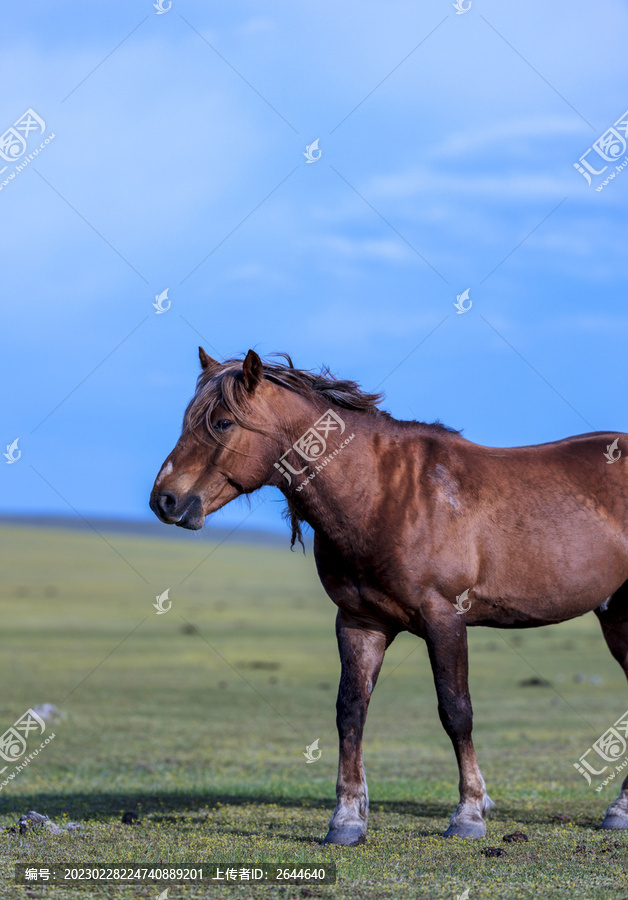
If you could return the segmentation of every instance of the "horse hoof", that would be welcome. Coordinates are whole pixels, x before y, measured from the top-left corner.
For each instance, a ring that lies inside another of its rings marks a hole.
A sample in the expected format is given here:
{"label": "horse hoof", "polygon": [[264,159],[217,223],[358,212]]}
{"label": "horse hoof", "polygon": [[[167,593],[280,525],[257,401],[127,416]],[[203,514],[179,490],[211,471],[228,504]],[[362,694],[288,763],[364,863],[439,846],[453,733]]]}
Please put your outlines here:
{"label": "horse hoof", "polygon": [[613,813],[605,815],[606,816],[600,827],[601,829],[618,830],[622,829],[624,830],[628,829],[628,816],[623,814]]}
{"label": "horse hoof", "polygon": [[358,826],[348,826],[344,827],[331,828],[324,840],[322,844],[336,844],[346,846],[356,846],[365,843],[366,839],[366,832]]}
{"label": "horse hoof", "polygon": [[486,833],[486,824],[482,821],[480,822],[467,822],[450,825],[443,835],[446,838],[456,837],[476,839],[484,837]]}

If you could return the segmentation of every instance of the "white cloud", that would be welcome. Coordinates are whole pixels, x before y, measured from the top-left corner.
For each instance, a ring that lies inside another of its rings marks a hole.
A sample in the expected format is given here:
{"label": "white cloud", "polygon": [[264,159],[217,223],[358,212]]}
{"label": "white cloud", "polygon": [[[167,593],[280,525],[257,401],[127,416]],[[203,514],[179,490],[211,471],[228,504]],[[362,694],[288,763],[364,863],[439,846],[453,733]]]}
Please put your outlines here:
{"label": "white cloud", "polygon": [[413,259],[414,255],[399,238],[383,239],[365,239],[336,235],[332,235],[317,242],[319,246],[331,253],[352,259],[367,261],[371,259],[390,261],[403,261]]}
{"label": "white cloud", "polygon": [[452,198],[482,198],[501,201],[514,200],[534,201],[540,198],[559,199],[574,191],[574,180],[567,166],[564,177],[518,171],[489,174],[458,174],[454,171],[445,173],[418,166],[397,173],[375,176],[369,180],[363,190],[368,199],[406,200],[419,195],[433,195]]}
{"label": "white cloud", "polygon": [[452,157],[458,159],[481,150],[489,150],[497,159],[507,154],[510,158],[515,151],[527,155],[533,152],[532,139],[545,140],[549,141],[563,135],[586,135],[586,129],[581,120],[572,114],[559,116],[549,115],[532,116],[498,121],[480,128],[471,128],[454,132],[425,150],[424,158],[435,160]]}

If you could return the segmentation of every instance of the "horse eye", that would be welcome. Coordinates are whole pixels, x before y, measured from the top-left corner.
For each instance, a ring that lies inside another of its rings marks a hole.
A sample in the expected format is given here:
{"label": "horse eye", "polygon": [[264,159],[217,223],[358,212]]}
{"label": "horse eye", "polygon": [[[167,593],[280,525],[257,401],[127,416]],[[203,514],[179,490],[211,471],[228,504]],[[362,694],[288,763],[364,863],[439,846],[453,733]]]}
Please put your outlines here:
{"label": "horse eye", "polygon": [[217,431],[223,432],[227,430],[234,424],[232,421],[225,419],[220,419],[215,422],[212,427]]}

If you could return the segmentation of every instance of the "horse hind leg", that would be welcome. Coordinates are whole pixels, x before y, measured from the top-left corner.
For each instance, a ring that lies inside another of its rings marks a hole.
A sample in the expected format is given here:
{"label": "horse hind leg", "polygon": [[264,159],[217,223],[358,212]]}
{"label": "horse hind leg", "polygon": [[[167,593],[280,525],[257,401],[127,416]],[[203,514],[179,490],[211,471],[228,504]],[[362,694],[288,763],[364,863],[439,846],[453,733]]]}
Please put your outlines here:
{"label": "horse hind leg", "polygon": [[[622,668],[628,679],[628,581],[618,590],[609,600],[595,611],[600,621],[604,637],[611,652]],[[605,829],[628,829],[628,776],[623,781],[620,795],[607,809],[604,820],[601,827]]]}

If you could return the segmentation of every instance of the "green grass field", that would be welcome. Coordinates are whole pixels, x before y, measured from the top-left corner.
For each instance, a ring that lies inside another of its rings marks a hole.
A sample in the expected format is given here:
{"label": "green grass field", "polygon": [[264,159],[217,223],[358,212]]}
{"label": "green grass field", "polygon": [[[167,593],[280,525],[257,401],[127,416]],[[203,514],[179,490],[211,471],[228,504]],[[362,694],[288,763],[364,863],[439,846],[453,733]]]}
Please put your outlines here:
{"label": "green grass field", "polygon": [[[13,885],[14,864],[184,863],[277,861],[299,866],[337,863],[337,885],[170,887],[168,899],[212,897],[349,898],[455,898],[468,889],[468,898],[628,898],[628,834],[598,832],[605,808],[619,791],[615,782],[598,793],[574,770],[573,763],[628,707],[625,676],[609,654],[594,616],[543,629],[515,632],[476,629],[470,632],[471,682],[477,751],[494,807],[485,840],[444,840],[440,837],[457,802],[457,774],[453,752],[437,716],[435,694],[423,642],[402,634],[390,648],[371,705],[365,740],[365,760],[371,800],[369,841],[359,848],[320,847],[334,804],[336,765],[335,696],[339,670],[334,632],[335,609],[319,585],[312,556],[272,548],[230,544],[217,547],[191,534],[188,542],[68,531],[2,528],[0,733],[30,707],[50,701],[64,710],[66,718],[46,729],[56,737],[0,794],[0,826],[14,825],[21,814],[33,809],[57,822],[79,821],[83,830],[73,834],[1,834],[0,898],[159,897],[159,886],[69,888]],[[159,616],[151,604],[169,587],[172,610]],[[308,765],[302,752],[320,738],[321,759]],[[519,829],[528,835],[529,843],[503,843],[502,836]],[[504,847],[506,857],[485,858],[483,847]],[[137,812],[139,824],[121,824],[123,811]],[[551,685],[521,685],[525,680],[542,677]]]}

